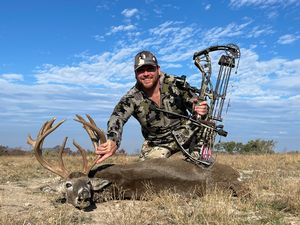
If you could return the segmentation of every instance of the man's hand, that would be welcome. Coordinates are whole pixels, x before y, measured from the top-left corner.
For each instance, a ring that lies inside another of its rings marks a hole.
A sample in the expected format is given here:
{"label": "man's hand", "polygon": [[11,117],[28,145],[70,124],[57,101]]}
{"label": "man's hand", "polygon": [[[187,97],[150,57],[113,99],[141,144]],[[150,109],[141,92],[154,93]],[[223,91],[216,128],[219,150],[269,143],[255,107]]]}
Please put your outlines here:
{"label": "man's hand", "polygon": [[194,103],[193,109],[198,115],[202,116],[206,115],[208,112],[208,106],[206,101],[203,101],[198,103],[198,100],[196,99],[195,98]]}
{"label": "man's hand", "polygon": [[99,145],[96,150],[95,152],[98,157],[97,164],[103,161],[114,154],[118,148],[115,142],[111,140],[106,140],[108,141],[104,143]]}

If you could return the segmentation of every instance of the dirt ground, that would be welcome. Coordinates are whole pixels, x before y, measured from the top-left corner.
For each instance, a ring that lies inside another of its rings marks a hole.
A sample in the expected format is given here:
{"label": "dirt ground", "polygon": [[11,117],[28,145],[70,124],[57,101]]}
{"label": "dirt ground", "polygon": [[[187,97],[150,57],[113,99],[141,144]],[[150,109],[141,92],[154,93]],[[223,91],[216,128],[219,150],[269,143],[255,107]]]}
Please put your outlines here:
{"label": "dirt ground", "polygon": [[[59,196],[55,193],[41,191],[39,187],[58,183],[60,179],[44,169],[31,157],[20,158],[16,157],[0,157],[0,224],[20,224],[24,225],[43,224],[124,224],[218,224],[300,224],[300,155],[286,156],[244,156],[248,159],[239,157],[231,158],[221,158],[217,160],[225,160],[240,172],[248,184],[253,193],[253,198],[248,201],[233,198],[219,192],[213,192],[200,199],[183,199],[179,196],[166,194],[166,195],[154,197],[152,201],[111,201],[99,204],[92,211],[86,212],[76,209],[69,205],[55,202]],[[264,161],[269,163],[264,165],[257,163]]]}
{"label": "dirt ground", "polygon": [[[63,181],[61,178],[45,170],[31,157],[26,156],[24,157],[4,157],[5,159],[0,161],[1,176],[0,191],[0,224],[22,224],[26,225],[39,224],[98,224],[118,224],[113,222],[116,212],[122,212],[123,208],[142,207],[147,207],[147,202],[137,201],[116,201],[106,202],[99,204],[92,210],[88,212],[81,211],[68,204],[63,204],[57,201],[61,195],[54,192],[48,192],[46,186],[52,187]],[[122,218],[122,215],[117,216]]]}
{"label": "dirt ground", "polygon": [[[113,212],[117,212],[123,209],[121,208],[142,207],[147,207],[147,202],[139,201],[114,201],[102,203],[97,205],[96,208],[88,212],[84,212],[74,208],[73,206],[56,202],[57,194],[41,192],[40,187],[47,185],[52,185],[53,183],[57,183],[58,179],[54,178],[46,179],[34,179],[27,181],[8,182],[0,185],[1,196],[0,213],[2,219],[6,219],[4,217],[13,224],[19,223],[20,224],[78,224],[111,224],[110,222]],[[56,215],[61,217],[53,218]]]}

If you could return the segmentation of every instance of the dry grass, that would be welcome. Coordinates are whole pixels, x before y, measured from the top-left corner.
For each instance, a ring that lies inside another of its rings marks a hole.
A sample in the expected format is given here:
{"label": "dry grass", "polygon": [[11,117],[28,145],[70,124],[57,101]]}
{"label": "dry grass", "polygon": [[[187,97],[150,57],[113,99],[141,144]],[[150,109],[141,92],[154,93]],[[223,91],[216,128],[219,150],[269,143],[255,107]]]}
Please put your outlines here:
{"label": "dry grass", "polygon": [[[210,224],[231,224],[235,225],[246,224],[300,224],[300,154],[276,154],[272,155],[218,155],[217,160],[222,163],[228,164],[240,171],[252,193],[252,199],[244,200],[231,197],[219,190],[210,190],[208,194],[202,198],[188,199],[169,193],[162,193],[158,196],[152,196],[151,201],[111,201],[96,205],[97,209],[91,212],[84,212],[67,205],[53,203],[56,196],[52,194],[35,192],[31,187],[56,179],[56,176],[42,168],[32,156],[16,157],[0,157],[0,224],[18,224],[22,225],[37,224],[61,224],[65,225],[78,224],[117,224],[121,225],[154,224],[183,224],[187,225]],[[80,169],[80,160],[76,157],[67,157],[66,164],[71,170]],[[119,156],[118,158],[110,159],[108,163],[114,162],[123,163],[136,160],[136,158]],[[21,192],[16,194],[13,192]]]}

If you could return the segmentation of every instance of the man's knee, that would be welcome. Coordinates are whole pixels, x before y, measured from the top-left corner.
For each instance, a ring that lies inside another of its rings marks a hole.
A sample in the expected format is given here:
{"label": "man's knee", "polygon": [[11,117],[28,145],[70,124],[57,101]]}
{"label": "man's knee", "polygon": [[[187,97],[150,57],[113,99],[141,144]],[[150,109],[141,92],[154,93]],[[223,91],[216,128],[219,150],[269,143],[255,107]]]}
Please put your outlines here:
{"label": "man's knee", "polygon": [[171,156],[171,152],[168,148],[157,146],[150,146],[146,143],[145,142],[142,148],[141,154],[140,156],[141,160],[157,158],[167,158]]}
{"label": "man's knee", "polygon": [[153,150],[151,151],[147,154],[147,158],[166,158],[170,157],[171,153],[171,151],[169,149],[161,147],[153,147]]}

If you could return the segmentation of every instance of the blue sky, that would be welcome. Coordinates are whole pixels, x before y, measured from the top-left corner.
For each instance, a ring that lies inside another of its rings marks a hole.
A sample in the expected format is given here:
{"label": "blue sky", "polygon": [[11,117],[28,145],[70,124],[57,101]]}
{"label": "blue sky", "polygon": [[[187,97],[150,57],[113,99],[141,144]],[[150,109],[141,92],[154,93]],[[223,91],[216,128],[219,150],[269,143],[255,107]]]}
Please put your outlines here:
{"label": "blue sky", "polygon": [[[228,96],[230,103],[228,113],[224,115],[224,124],[229,135],[220,141],[230,141],[245,142],[258,138],[277,141],[276,149],[280,151],[291,150],[300,150],[298,139],[299,135],[300,115],[300,2],[296,0],[251,0],[207,1],[133,0],[129,1],[113,0],[50,0],[10,0],[0,2],[0,125],[0,144],[28,149],[26,138],[28,132],[35,136],[43,122],[55,116],[57,120],[68,119],[65,123],[47,139],[45,145],[53,146],[61,143],[64,136],[75,139],[85,147],[91,149],[91,145],[81,126],[73,120],[75,114],[90,114],[101,128],[106,129],[106,123],[114,106],[120,98],[135,82],[133,70],[133,57],[138,51],[146,49],[156,54],[162,70],[168,73],[187,76],[188,81],[195,86],[200,86],[200,75],[192,61],[193,53],[213,45],[233,43],[238,44],[242,52],[238,73],[232,75]],[[138,123],[131,118],[126,125],[123,135],[122,146],[129,152],[137,152],[143,140]]]}

